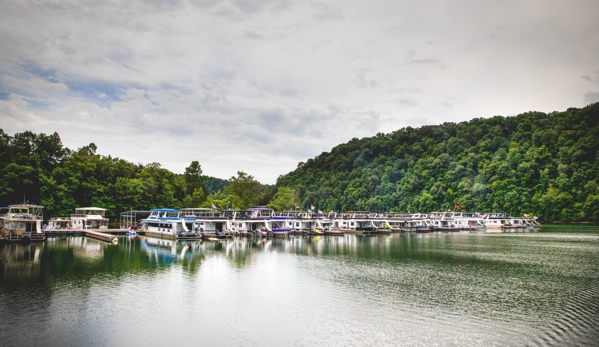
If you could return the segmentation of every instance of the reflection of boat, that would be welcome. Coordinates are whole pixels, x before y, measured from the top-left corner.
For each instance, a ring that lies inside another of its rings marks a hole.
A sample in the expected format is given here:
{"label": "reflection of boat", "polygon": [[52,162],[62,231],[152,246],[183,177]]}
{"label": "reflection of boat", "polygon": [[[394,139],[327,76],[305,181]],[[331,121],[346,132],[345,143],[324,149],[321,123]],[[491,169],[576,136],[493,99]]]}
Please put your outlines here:
{"label": "reflection of boat", "polygon": [[20,281],[27,278],[34,279],[39,277],[40,269],[41,255],[43,252],[45,245],[44,243],[28,243],[26,244],[12,243],[10,244],[0,245],[0,284],[4,281],[9,281],[3,283],[10,283],[11,280],[16,279]]}
{"label": "reflection of boat", "polygon": [[141,241],[141,248],[146,251],[151,261],[164,265],[168,265],[187,258],[193,258],[199,250],[200,240],[178,240],[149,237],[144,237]]}
{"label": "reflection of boat", "polygon": [[175,239],[198,239],[201,237],[199,233],[189,230],[184,219],[182,219],[180,210],[162,208],[164,209],[155,209],[150,211],[150,216],[146,219],[142,220],[142,229],[148,234]]}
{"label": "reflection of boat", "polygon": [[42,231],[43,206],[25,204],[21,205],[10,205],[7,212],[2,217],[0,220],[0,240],[8,242],[37,242],[44,241],[45,237]]}

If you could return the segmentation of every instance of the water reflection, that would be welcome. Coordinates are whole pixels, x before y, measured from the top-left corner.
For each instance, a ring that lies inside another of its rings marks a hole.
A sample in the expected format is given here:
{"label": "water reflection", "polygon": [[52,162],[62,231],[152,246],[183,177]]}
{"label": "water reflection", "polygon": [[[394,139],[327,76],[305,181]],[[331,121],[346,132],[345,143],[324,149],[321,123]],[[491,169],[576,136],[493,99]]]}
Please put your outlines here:
{"label": "water reflection", "polygon": [[[41,244],[0,246],[0,316],[13,318],[17,329],[30,329],[28,318],[33,317],[39,330],[45,333],[50,345],[65,343],[58,336],[79,337],[81,344],[93,339],[104,345],[183,344],[202,341],[201,345],[396,345],[398,340],[404,345],[592,345],[599,322],[599,230],[573,233],[565,231],[546,232],[393,234],[381,236],[296,236],[285,239],[236,238],[214,241],[178,241],[141,236],[120,238],[117,245],[80,237],[54,237]],[[45,339],[36,335],[15,335],[0,331],[0,339],[8,345],[47,344]],[[195,329],[177,330],[181,322]],[[231,326],[232,322],[261,322]]]}
{"label": "water reflection", "polygon": [[3,283],[9,280],[30,277],[35,277],[39,276],[40,266],[40,257],[44,244],[36,243],[26,245],[16,244],[8,244],[0,247],[0,283]]}

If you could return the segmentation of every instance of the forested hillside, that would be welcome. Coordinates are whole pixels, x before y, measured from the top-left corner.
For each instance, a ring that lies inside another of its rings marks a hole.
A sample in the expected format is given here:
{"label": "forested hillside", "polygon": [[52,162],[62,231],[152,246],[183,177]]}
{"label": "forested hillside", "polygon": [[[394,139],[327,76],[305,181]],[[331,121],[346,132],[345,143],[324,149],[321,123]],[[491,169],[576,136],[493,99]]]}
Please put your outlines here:
{"label": "forested hillside", "polygon": [[582,221],[599,221],[599,171],[597,160],[599,153],[599,103],[582,108],[550,113],[531,112],[512,117],[479,118],[464,122],[401,129],[388,134],[380,133],[373,137],[352,140],[299,165],[296,170],[280,177],[274,187],[261,184],[243,171],[227,180],[204,176],[199,162],[193,160],[183,174],[175,174],[156,163],[136,164],[117,158],[97,154],[93,143],[74,151],[64,147],[58,134],[35,134],[28,131],[10,136],[0,129],[0,205],[28,202],[45,205],[45,216],[66,216],[73,212],[75,207],[94,206],[108,209],[108,216],[113,219],[126,210],[145,210],[158,207],[190,207],[245,208],[256,205],[268,205],[279,210],[293,208],[298,204],[303,208],[343,211],[352,210],[423,212],[452,209],[458,204],[463,211],[500,211],[518,215],[533,213],[543,220]]}
{"label": "forested hillside", "polygon": [[530,112],[511,117],[479,118],[466,122],[426,126],[418,128],[406,127],[388,134],[380,133],[373,137],[352,140],[299,165],[295,171],[279,177],[277,186],[295,188],[303,207],[313,205],[320,210],[365,210],[376,211],[425,212],[452,209],[458,204],[462,211],[500,211],[517,215],[533,212],[543,220],[580,221],[599,221],[599,169],[597,163],[599,152],[599,102],[583,108],[551,113]]}

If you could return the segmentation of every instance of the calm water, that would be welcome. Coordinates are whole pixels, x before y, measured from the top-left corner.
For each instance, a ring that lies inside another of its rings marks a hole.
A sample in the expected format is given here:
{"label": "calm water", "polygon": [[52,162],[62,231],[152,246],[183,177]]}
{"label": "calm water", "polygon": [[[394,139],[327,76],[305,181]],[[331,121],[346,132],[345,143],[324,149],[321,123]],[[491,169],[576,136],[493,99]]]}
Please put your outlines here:
{"label": "calm water", "polygon": [[529,232],[505,233],[470,233],[394,234],[385,236],[295,237],[285,240],[255,240],[242,238],[216,242],[179,242],[143,237],[121,237],[117,246],[81,237],[50,238],[43,244],[0,246],[0,346],[11,346],[300,346],[596,346],[599,339],[599,226],[552,226]]}

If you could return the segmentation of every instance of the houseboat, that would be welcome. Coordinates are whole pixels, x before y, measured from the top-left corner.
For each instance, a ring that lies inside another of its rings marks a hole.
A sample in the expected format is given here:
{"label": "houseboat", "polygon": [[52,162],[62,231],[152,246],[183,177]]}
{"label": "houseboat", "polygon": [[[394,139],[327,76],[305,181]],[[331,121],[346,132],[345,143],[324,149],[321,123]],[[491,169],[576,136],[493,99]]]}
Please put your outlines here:
{"label": "houseboat", "polygon": [[142,230],[148,235],[174,239],[197,239],[201,238],[201,234],[189,229],[187,226],[186,220],[181,217],[181,211],[176,209],[161,208],[163,209],[157,209],[151,210],[148,218],[141,221],[142,225]]}
{"label": "houseboat", "polygon": [[91,230],[102,229],[107,229],[108,227],[109,220],[106,216],[106,209],[102,208],[94,207],[81,207],[75,209],[75,213],[70,216],[72,228],[77,229]]}
{"label": "houseboat", "polygon": [[291,230],[291,221],[290,217],[282,216],[271,216],[270,221],[270,229],[272,232],[273,237],[282,238],[287,238]]}
{"label": "houseboat", "polygon": [[185,208],[181,210],[181,216],[182,220],[185,224],[185,229],[201,235],[203,239],[215,238],[219,239],[224,238],[231,237],[231,234],[228,230],[228,218],[223,217],[222,213],[217,210],[208,208]]}
{"label": "houseboat", "polygon": [[485,231],[490,232],[495,232],[502,231],[505,227],[510,225],[509,221],[509,217],[508,217],[503,213],[486,213],[483,218],[482,221],[485,226]]}
{"label": "houseboat", "polygon": [[456,212],[453,219],[455,225],[462,230],[482,230],[486,228],[482,221],[482,215],[476,212]]}
{"label": "houseboat", "polygon": [[334,219],[331,226],[332,230],[338,230],[346,234],[363,235],[375,235],[378,233],[375,226],[372,221],[368,216],[368,212],[346,212],[339,217]]}
{"label": "houseboat", "polygon": [[39,242],[44,241],[45,237],[42,230],[43,210],[44,206],[26,204],[20,205],[10,205],[5,210],[6,212],[0,217],[0,241],[9,242]]}

